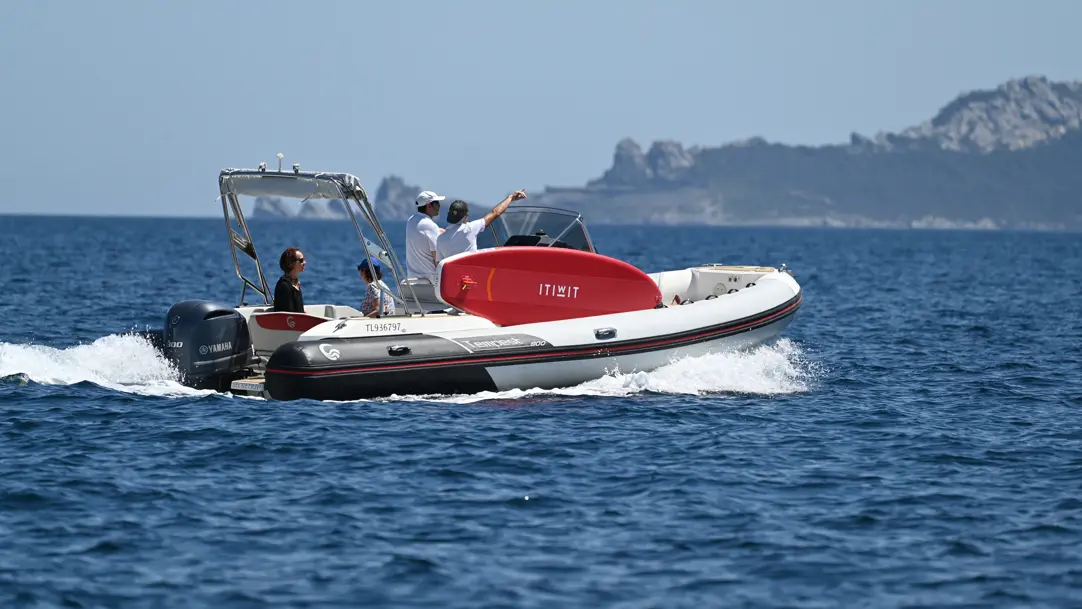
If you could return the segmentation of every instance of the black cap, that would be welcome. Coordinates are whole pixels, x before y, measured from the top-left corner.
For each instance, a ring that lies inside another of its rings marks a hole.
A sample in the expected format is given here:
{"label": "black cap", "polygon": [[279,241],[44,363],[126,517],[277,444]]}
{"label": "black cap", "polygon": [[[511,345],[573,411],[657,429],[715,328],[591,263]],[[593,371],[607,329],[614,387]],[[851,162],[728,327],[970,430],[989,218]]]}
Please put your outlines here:
{"label": "black cap", "polygon": [[450,206],[446,217],[448,224],[456,224],[462,220],[468,213],[468,204],[461,200],[455,200]]}

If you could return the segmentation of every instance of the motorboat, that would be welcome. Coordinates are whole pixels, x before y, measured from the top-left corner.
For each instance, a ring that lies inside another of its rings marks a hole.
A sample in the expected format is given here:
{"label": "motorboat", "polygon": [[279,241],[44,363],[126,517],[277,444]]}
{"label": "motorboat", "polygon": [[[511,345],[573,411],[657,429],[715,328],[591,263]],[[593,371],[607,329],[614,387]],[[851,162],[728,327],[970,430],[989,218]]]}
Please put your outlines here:
{"label": "motorboat", "polygon": [[[162,328],[146,333],[190,386],[278,400],[312,399],[345,401],[402,395],[452,394],[572,386],[615,372],[650,371],[684,357],[752,347],[775,339],[790,324],[802,303],[802,290],[787,267],[708,264],[649,273],[597,251],[582,215],[575,211],[535,205],[514,205],[482,232],[477,250],[440,260],[435,282],[407,276],[359,179],[350,173],[269,170],[262,164],[256,169],[222,169],[218,179],[229,247],[242,291],[235,307],[207,300],[185,300],[169,308]],[[369,318],[350,305],[306,303],[303,313],[274,311],[270,289],[241,204],[240,196],[342,200],[357,233],[361,256],[391,272],[396,314]],[[371,231],[374,241],[366,236],[362,223]]]}

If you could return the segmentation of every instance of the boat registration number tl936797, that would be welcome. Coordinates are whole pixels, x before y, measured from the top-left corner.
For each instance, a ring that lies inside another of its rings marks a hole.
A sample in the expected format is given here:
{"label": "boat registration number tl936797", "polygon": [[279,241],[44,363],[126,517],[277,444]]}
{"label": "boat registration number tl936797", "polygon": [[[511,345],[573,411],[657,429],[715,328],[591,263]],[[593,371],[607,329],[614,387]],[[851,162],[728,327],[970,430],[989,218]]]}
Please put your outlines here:
{"label": "boat registration number tl936797", "polygon": [[374,322],[365,324],[365,330],[368,332],[398,332],[402,331],[402,322]]}

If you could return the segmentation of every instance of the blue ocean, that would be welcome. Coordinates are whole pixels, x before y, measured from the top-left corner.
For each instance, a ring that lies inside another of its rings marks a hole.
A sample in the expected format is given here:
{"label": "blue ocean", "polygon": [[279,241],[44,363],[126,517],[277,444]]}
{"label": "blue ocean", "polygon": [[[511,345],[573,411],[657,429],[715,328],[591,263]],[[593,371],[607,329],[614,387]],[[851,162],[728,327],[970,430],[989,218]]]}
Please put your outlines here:
{"label": "blue ocean", "polygon": [[[347,607],[533,608],[832,607],[1072,607],[1082,599],[1082,237],[1058,233],[752,228],[589,226],[598,250],[653,272],[704,263],[788,265],[804,289],[804,306],[778,342],[749,351],[681,360],[651,373],[617,373],[571,388],[457,396],[417,395],[348,403],[276,402],[187,389],[134,331],[161,326],[171,303],[197,297],[236,306],[242,290],[227,246],[225,219],[0,217],[0,548],[0,608]],[[253,220],[250,227],[272,283],[281,250],[300,246],[309,264],[301,279],[306,301],[359,305],[364,289],[355,269],[360,251],[351,222]],[[387,231],[401,248],[402,223],[390,223]]]}

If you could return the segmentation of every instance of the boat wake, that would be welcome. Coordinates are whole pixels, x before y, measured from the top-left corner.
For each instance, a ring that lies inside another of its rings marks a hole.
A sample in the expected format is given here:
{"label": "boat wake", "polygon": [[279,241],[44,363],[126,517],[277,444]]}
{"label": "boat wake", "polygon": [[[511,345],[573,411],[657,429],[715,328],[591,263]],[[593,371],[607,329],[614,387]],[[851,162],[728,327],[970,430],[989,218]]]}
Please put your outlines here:
{"label": "boat wake", "polygon": [[[771,345],[761,346],[753,350],[680,359],[651,372],[630,372],[614,371],[604,377],[573,387],[549,390],[536,389],[478,393],[469,395],[412,395],[357,402],[423,401],[461,404],[492,400],[513,400],[521,398],[552,396],[583,396],[616,397],[650,393],[680,395],[741,394],[773,396],[806,392],[817,375],[815,363],[807,361],[800,347],[788,339],[780,339]],[[143,337],[132,335],[109,335],[87,344],[60,349],[36,345],[0,343],[0,379],[19,379],[45,385],[73,385],[87,382],[120,392],[159,397],[188,397],[215,394],[212,390],[196,390],[180,384],[177,370]]]}
{"label": "boat wake", "polygon": [[650,393],[680,395],[740,394],[770,396],[806,393],[819,375],[819,366],[806,358],[800,346],[788,339],[782,338],[769,345],[762,345],[752,350],[684,358],[649,372],[628,372],[614,371],[606,376],[574,387],[549,390],[516,390],[449,396],[396,396],[385,401],[421,400],[454,403],[469,403],[488,400],[508,400],[549,395],[574,397],[579,396],[618,397]]}
{"label": "boat wake", "polygon": [[109,389],[146,396],[187,397],[216,393],[212,391],[192,389],[181,384],[176,370],[148,340],[137,335],[108,335],[89,343],[61,349],[38,345],[0,343],[0,379],[19,379],[45,385],[73,385],[87,382]]}

